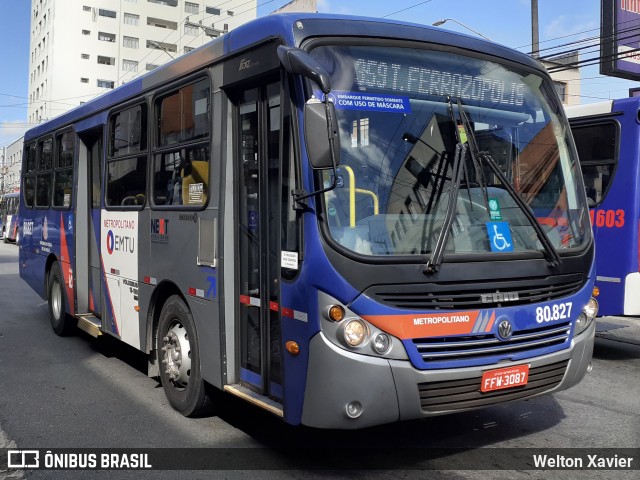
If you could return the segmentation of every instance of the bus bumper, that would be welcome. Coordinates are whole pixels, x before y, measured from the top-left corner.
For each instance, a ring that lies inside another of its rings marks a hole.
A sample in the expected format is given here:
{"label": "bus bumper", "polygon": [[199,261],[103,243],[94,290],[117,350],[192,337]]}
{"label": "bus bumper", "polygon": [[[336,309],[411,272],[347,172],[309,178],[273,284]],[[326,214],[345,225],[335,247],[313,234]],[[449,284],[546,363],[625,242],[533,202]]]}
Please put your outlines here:
{"label": "bus bumper", "polygon": [[[569,349],[530,359],[526,361],[508,362],[488,366],[427,371],[415,369],[409,361],[390,360],[357,354],[338,348],[326,339],[322,333],[315,336],[310,343],[309,365],[301,422],[306,425],[321,428],[351,429],[362,428],[402,420],[414,419],[475,409],[570,388],[580,382],[585,375],[592,359],[595,334],[595,320],[584,333],[574,338]],[[479,392],[483,371],[523,364],[529,364],[529,379],[526,386],[485,393]],[[354,406],[361,406],[361,412],[353,419]]]}

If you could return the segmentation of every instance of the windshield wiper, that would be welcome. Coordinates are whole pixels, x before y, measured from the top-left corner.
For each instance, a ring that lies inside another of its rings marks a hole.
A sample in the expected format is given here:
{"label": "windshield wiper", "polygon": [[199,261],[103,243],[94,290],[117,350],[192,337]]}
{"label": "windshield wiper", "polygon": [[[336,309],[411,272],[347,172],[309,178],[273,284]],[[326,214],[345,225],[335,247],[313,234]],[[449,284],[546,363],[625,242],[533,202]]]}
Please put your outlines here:
{"label": "windshield wiper", "polygon": [[425,269],[424,273],[432,274],[437,272],[441,264],[444,251],[451,227],[456,214],[457,199],[464,169],[463,166],[467,153],[467,146],[457,143],[452,168],[452,183],[449,192],[449,198],[447,204],[447,209],[441,230],[429,260]]}
{"label": "windshield wiper", "polygon": [[558,253],[538,222],[532,210],[524,201],[505,177],[499,167],[488,152],[480,152],[477,143],[475,135],[465,111],[461,100],[458,97],[458,105],[460,117],[471,149],[472,158],[475,154],[479,160],[483,160],[498,178],[512,198],[529,221],[537,235],[546,253],[547,259],[552,267],[557,266],[561,264],[561,259]]}

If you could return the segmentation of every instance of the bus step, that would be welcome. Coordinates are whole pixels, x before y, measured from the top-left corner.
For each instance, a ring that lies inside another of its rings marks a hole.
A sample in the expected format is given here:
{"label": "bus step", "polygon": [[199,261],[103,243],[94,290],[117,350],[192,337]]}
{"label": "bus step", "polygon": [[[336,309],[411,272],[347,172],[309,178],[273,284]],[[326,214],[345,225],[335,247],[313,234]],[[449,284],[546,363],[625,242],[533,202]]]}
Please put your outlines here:
{"label": "bus step", "polygon": [[96,338],[102,335],[101,326],[101,320],[92,314],[83,314],[81,315],[76,315],[78,320],[77,324],[78,328],[82,330]]}
{"label": "bus step", "polygon": [[249,389],[238,384],[224,385],[224,391],[241,398],[259,407],[264,409],[277,416],[283,417],[282,405]]}

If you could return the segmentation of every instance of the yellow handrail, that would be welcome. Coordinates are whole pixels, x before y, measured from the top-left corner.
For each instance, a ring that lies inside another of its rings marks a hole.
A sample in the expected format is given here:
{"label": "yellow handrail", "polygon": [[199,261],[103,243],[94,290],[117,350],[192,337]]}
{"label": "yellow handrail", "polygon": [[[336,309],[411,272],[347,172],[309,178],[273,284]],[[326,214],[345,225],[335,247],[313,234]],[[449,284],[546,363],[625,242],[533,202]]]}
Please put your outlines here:
{"label": "yellow handrail", "polygon": [[377,196],[373,191],[357,188],[354,190],[358,193],[360,193],[365,194],[370,196],[373,198],[374,206],[374,215],[378,215],[379,213],[379,201]]}
{"label": "yellow handrail", "polygon": [[347,166],[343,166],[347,172],[349,176],[349,195],[350,213],[349,217],[350,221],[350,227],[356,227],[355,210],[355,175],[351,167]]}
{"label": "yellow handrail", "polygon": [[355,175],[351,167],[344,165],[343,167],[347,172],[349,176],[349,210],[350,212],[349,217],[350,227],[356,227],[356,221],[355,209],[356,199],[356,192],[369,195],[373,198],[374,204],[374,214],[379,215],[379,201],[377,196],[373,191],[357,188],[355,185]]}

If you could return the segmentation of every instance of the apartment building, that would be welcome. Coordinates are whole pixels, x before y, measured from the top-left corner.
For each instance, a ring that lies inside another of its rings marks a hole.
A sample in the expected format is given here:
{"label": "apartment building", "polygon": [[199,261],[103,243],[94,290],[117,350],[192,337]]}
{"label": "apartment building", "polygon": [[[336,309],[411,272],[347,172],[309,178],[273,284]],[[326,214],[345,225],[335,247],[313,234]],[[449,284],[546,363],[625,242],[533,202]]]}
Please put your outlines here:
{"label": "apartment building", "polygon": [[32,0],[31,38],[30,49],[28,122],[35,124],[50,119],[70,109],[167,62],[256,17],[258,0]]}
{"label": "apartment building", "polygon": [[2,163],[0,167],[2,176],[0,178],[0,194],[19,191],[23,144],[23,139],[21,138],[0,150],[0,157],[2,157]]}

